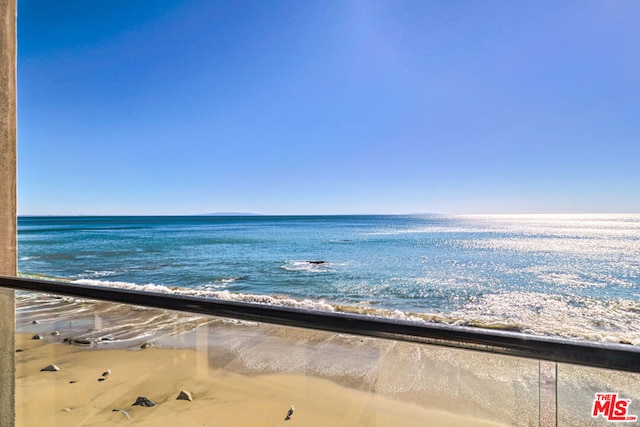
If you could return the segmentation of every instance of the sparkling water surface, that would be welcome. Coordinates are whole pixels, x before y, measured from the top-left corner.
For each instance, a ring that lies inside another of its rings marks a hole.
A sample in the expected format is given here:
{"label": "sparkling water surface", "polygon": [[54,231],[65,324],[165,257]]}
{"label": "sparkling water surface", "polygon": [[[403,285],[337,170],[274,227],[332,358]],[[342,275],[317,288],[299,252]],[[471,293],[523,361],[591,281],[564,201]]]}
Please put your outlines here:
{"label": "sparkling water surface", "polygon": [[462,216],[425,215],[417,216],[250,216],[120,217],[19,217],[19,270],[22,275],[70,280],[78,283],[179,293],[324,310],[344,311],[415,320],[513,330],[530,333],[600,341],[622,342],[640,345],[640,215],[518,215]]}

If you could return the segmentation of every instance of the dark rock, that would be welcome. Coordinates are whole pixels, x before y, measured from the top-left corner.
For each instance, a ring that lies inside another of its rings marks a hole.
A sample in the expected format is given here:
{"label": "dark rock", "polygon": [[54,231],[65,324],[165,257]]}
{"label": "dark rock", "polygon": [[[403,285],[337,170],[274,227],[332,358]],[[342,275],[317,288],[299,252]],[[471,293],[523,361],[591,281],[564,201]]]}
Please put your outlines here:
{"label": "dark rock", "polygon": [[16,349],[16,353],[22,352],[25,350],[23,349]]}
{"label": "dark rock", "polygon": [[290,409],[288,411],[286,416],[284,420],[286,421],[290,420],[294,412],[294,406],[292,405]]}
{"label": "dark rock", "polygon": [[192,395],[189,391],[183,390],[182,390],[177,397],[176,401],[177,400],[182,400],[193,401],[193,399]]}
{"label": "dark rock", "polygon": [[132,405],[132,406],[136,406],[151,407],[156,406],[156,403],[155,403],[146,397],[144,396],[138,396],[136,400]]}
{"label": "dark rock", "polygon": [[145,343],[140,346],[141,349],[144,349],[152,347],[152,344],[150,343]]}
{"label": "dark rock", "polygon": [[51,364],[53,365],[49,365],[44,368],[41,369],[41,371],[52,372],[60,371],[60,368],[55,365]]}
{"label": "dark rock", "polygon": [[50,335],[58,336],[56,335],[60,335],[59,331],[54,331],[50,333],[52,334]]}
{"label": "dark rock", "polygon": [[310,264],[325,264],[326,262],[327,261],[317,260],[319,261],[310,260],[308,261],[306,261]]}
{"label": "dark rock", "polygon": [[73,344],[82,345],[90,345],[95,343],[94,339],[88,338],[63,338],[63,343]]}
{"label": "dark rock", "polygon": [[39,324],[39,321],[35,320],[34,320],[30,323],[35,324]]}
{"label": "dark rock", "polygon": [[45,338],[41,335],[40,335],[37,334],[33,336],[32,339],[35,340],[41,340]]}

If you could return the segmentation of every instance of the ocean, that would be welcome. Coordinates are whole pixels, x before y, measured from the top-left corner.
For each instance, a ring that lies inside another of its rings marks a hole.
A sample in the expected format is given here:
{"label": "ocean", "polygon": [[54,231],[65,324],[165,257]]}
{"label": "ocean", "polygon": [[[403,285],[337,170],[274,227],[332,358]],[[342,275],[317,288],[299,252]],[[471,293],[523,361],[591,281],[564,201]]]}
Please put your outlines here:
{"label": "ocean", "polygon": [[190,295],[319,310],[337,311],[430,322],[517,331],[524,333],[583,340],[640,345],[640,215],[497,215],[475,216],[430,215],[398,216],[369,215],[349,216],[301,216],[19,217],[18,222],[19,274],[25,277],[51,278],[83,284]]}

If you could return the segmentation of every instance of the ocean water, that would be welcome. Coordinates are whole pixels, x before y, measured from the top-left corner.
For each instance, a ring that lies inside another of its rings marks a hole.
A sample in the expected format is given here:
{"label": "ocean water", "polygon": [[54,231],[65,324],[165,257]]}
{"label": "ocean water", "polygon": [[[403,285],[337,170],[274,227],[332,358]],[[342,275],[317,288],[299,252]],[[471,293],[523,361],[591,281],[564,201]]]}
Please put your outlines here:
{"label": "ocean water", "polygon": [[244,216],[126,217],[19,217],[18,224],[19,271],[22,276],[69,280],[81,284],[108,286],[324,310],[350,312],[386,317],[518,331],[525,333],[595,341],[640,344],[640,215],[525,215],[461,216],[426,215],[418,216]]}

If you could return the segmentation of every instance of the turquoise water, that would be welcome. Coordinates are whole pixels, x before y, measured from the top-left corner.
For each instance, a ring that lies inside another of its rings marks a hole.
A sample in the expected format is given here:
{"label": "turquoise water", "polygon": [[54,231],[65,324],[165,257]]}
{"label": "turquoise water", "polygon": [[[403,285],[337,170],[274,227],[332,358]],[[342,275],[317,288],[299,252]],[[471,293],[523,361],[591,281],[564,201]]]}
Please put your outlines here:
{"label": "turquoise water", "polygon": [[640,343],[640,215],[556,215],[456,216],[427,215],[423,216],[338,216],[38,217],[19,217],[19,270],[22,275],[72,280],[78,283],[178,293],[323,310],[358,312],[372,315],[522,331],[528,333],[601,341]]}

